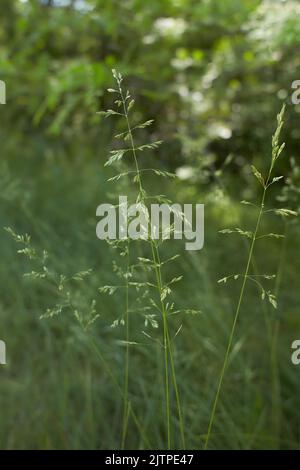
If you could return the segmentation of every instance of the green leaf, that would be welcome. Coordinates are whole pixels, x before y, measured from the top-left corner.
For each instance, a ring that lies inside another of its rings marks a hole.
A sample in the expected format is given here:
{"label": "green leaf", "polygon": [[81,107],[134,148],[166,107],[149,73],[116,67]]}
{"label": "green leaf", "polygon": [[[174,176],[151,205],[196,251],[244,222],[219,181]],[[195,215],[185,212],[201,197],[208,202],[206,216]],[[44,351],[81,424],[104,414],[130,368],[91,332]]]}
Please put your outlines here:
{"label": "green leaf", "polygon": [[113,295],[116,291],[118,288],[118,286],[106,285],[99,288],[99,290],[100,293],[106,293],[110,295]]}
{"label": "green leaf", "polygon": [[257,204],[256,206],[255,204],[251,202],[246,200],[242,200],[241,203],[241,204],[246,205],[252,206],[257,208]]}
{"label": "green leaf", "polygon": [[273,294],[269,291],[267,293],[268,299],[271,305],[276,309],[277,309],[277,301],[275,295]]}
{"label": "green leaf", "polygon": [[274,177],[269,185],[270,185],[282,179],[283,178],[285,177],[283,176],[277,176],[279,177]]}
{"label": "green leaf", "polygon": [[119,109],[122,105],[122,101],[120,100],[115,100],[115,102],[114,102],[117,106]]}
{"label": "green leaf", "polygon": [[265,182],[261,174],[256,168],[254,165],[251,165],[251,168],[254,175],[258,180],[263,187],[265,187]]}
{"label": "green leaf", "polygon": [[232,229],[223,229],[218,232],[222,234],[228,234],[233,233],[236,231]]}
{"label": "green leaf", "polygon": [[151,327],[155,329],[157,329],[159,325],[158,324],[157,320],[155,319],[156,315],[152,314],[147,314],[146,316],[145,314],[145,319],[144,324],[146,328],[150,322]]}
{"label": "green leaf", "polygon": [[143,263],[148,263],[153,264],[153,260],[151,260],[147,258],[142,257],[138,257],[138,260],[142,262]]}
{"label": "green leaf", "polygon": [[236,280],[240,278],[241,276],[241,274],[234,274],[230,275],[226,277],[222,278],[217,281],[219,284],[224,283],[224,284],[227,283],[228,280]]}
{"label": "green leaf", "polygon": [[48,308],[44,314],[40,316],[40,319],[50,318],[60,315],[65,307],[68,307],[68,305],[57,304],[56,306],[52,308]]}
{"label": "green leaf", "polygon": [[74,275],[73,275],[72,279],[74,280],[81,281],[85,278],[91,275],[92,271],[92,269],[88,269],[88,270],[79,272]]}
{"label": "green leaf", "polygon": [[171,293],[171,289],[169,287],[165,286],[162,290],[160,297],[161,301],[164,301],[168,294],[169,295]]}
{"label": "green leaf", "polygon": [[256,237],[256,239],[267,238],[267,237],[271,238],[275,238],[277,239],[281,238],[285,238],[285,236],[281,234],[273,233],[270,233]]}
{"label": "green leaf", "polygon": [[218,233],[225,234],[237,233],[242,236],[246,236],[247,238],[252,239],[254,235],[252,231],[246,231],[239,228],[234,228],[236,229],[225,229],[218,231],[220,232]]}
{"label": "green leaf", "polygon": [[183,312],[182,313],[186,314],[187,315],[192,315],[194,316],[199,315],[203,313],[201,310],[191,309],[185,309],[181,311]]}
{"label": "green leaf", "polygon": [[154,119],[150,119],[152,120],[148,120],[134,127],[136,128],[133,129],[142,129],[151,125],[154,121]]}
{"label": "green leaf", "polygon": [[111,155],[112,154],[109,159],[105,162],[104,166],[109,166],[116,162],[121,160],[125,153],[129,151],[129,149],[121,149],[119,150],[111,151]]}
{"label": "green leaf", "polygon": [[175,277],[167,284],[169,285],[179,282],[181,279],[182,281],[183,275],[177,277]]}
{"label": "green leaf", "polygon": [[296,211],[288,209],[282,208],[278,209],[275,209],[274,212],[278,215],[280,215],[284,217],[294,216],[298,216],[298,213]]}
{"label": "green leaf", "polygon": [[154,173],[158,176],[173,178],[176,178],[176,174],[161,170],[153,169]]}
{"label": "green leaf", "polygon": [[124,326],[125,324],[125,322],[123,318],[119,319],[114,320],[114,322],[109,326],[112,328],[116,328],[118,326]]}
{"label": "green leaf", "polygon": [[117,181],[121,178],[128,175],[129,173],[130,175],[130,171],[126,172],[120,173],[112,177],[107,180],[109,182]]}
{"label": "green leaf", "polygon": [[131,110],[134,105],[135,101],[133,98],[129,103],[127,109],[128,112]]}
{"label": "green leaf", "polygon": [[117,112],[111,109],[110,109],[106,111],[100,111],[95,114],[98,114],[104,116],[106,118],[110,116],[115,115],[124,116],[124,114],[122,113]]}
{"label": "green leaf", "polygon": [[137,146],[137,150],[144,151],[142,150],[149,149],[155,149],[159,147],[162,143],[162,141],[155,141],[155,142],[147,144],[142,145],[138,147]]}
{"label": "green leaf", "polygon": [[36,279],[44,279],[46,277],[46,273],[44,272],[40,272],[30,271],[32,272],[23,274],[23,277],[27,278]]}

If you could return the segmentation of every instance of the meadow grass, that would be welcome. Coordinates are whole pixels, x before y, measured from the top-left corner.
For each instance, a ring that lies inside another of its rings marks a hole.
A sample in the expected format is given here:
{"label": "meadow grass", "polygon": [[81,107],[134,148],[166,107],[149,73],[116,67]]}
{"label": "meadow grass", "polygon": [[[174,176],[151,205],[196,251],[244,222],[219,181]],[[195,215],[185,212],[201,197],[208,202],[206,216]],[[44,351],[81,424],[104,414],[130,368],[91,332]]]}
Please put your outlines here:
{"label": "meadow grass", "polygon": [[[152,259],[151,263],[155,273],[156,282],[153,286],[157,291],[160,306],[159,308],[152,298],[152,303],[159,311],[162,317],[163,329],[164,370],[165,392],[166,422],[167,444],[167,448],[170,449],[172,444],[171,404],[170,399],[170,381],[169,376],[171,376],[175,394],[179,421],[182,448],[186,448],[185,438],[183,416],[173,354],[173,348],[170,335],[169,324],[169,308],[166,299],[171,292],[169,285],[172,281],[168,284],[164,283],[161,268],[162,264],[159,251],[159,242],[150,236],[148,244],[150,243]],[[125,141],[129,141],[131,147],[120,150],[113,151],[111,157],[106,163],[110,165],[117,160],[118,161],[130,150],[133,158],[135,170],[133,179],[137,186],[137,192],[136,199],[137,203],[145,205],[148,199],[160,201],[160,197],[147,193],[143,185],[142,174],[138,160],[138,153],[146,149],[155,149],[161,142],[158,141],[137,146],[133,134],[134,130],[138,129],[142,129],[152,124],[151,119],[145,122],[132,125],[130,121],[130,112],[133,108],[134,102],[129,91],[124,92],[122,86],[123,78],[120,73],[114,70],[113,75],[117,85],[117,90],[113,89],[109,89],[110,92],[117,95],[115,102],[117,106],[117,111],[109,110],[103,113],[106,117],[113,115],[122,116],[126,123],[126,131],[118,135]],[[126,336],[125,340],[126,346],[124,393],[123,428],[122,445],[124,447],[126,436],[129,406],[128,397],[129,371],[129,347],[130,343],[129,332],[129,317],[128,313],[129,307],[128,294],[130,283],[128,280],[130,264],[129,257],[129,242],[127,239],[127,249],[125,254],[128,259],[126,275],[126,313],[125,317],[126,331]],[[140,264],[146,264],[145,269],[149,269],[149,261],[147,258],[139,257]],[[165,177],[169,175],[157,169],[148,169]],[[125,173],[119,173],[115,178],[121,177]],[[145,283],[145,287],[150,284]]]}
{"label": "meadow grass", "polygon": [[[207,449],[209,444],[211,434],[221,393],[223,382],[231,351],[242,304],[244,297],[246,284],[249,280],[257,284],[263,301],[267,297],[273,307],[277,309],[277,300],[275,294],[266,290],[258,279],[270,279],[275,277],[275,275],[250,273],[250,270],[253,263],[253,258],[255,245],[259,239],[266,238],[281,238],[287,236],[281,234],[271,233],[260,235],[262,217],[266,213],[274,212],[280,215],[289,216],[293,216],[297,214],[289,209],[265,209],[267,191],[269,187],[283,178],[282,176],[272,178],[275,165],[283,150],[286,144],[280,144],[280,136],[284,121],[285,105],[277,117],[277,127],[272,139],[272,149],[270,165],[266,178],[263,177],[256,167],[252,166],[253,173],[262,187],[262,194],[260,203],[256,205],[248,201],[242,201],[244,204],[254,206],[258,210],[258,214],[253,232],[239,228],[222,230],[221,233],[236,233],[251,240],[246,266],[243,275],[239,274],[231,275],[221,279],[219,282],[227,282],[228,278],[236,280],[242,278],[242,282],[232,325],[222,367],[219,378],[216,393],[211,412],[204,448]],[[275,361],[276,347],[275,343],[277,335],[275,330],[272,343],[273,388],[272,388],[274,400],[278,400],[278,381]],[[276,422],[277,434],[279,423],[278,425],[279,418],[277,417]]]}
{"label": "meadow grass", "polygon": [[[138,245],[137,251],[128,250],[122,258],[124,289],[117,289],[113,295],[97,296],[99,285],[112,286],[116,285],[116,273],[110,269],[117,252],[114,247],[107,248],[89,234],[94,231],[95,220],[90,218],[91,210],[110,193],[109,183],[102,180],[100,195],[97,173],[99,166],[96,158],[87,165],[77,162],[71,172],[67,172],[63,162],[57,162],[53,174],[48,162],[35,169],[39,176],[32,174],[33,188],[24,202],[22,184],[9,186],[15,189],[3,204],[3,226],[13,226],[16,233],[31,233],[34,243],[24,238],[17,248],[28,249],[16,257],[14,247],[5,233],[1,233],[3,256],[0,274],[5,289],[0,304],[3,320],[3,329],[8,338],[8,367],[1,370],[3,392],[0,402],[3,411],[0,432],[0,448],[180,448],[232,448],[237,449],[298,448],[299,375],[290,362],[289,349],[298,321],[297,276],[299,261],[287,262],[299,247],[299,229],[297,223],[289,227],[289,239],[278,268],[278,239],[270,237],[267,251],[257,244],[254,258],[270,268],[270,273],[278,271],[274,293],[264,288],[266,298],[274,303],[281,287],[278,310],[284,307],[284,315],[271,331],[274,359],[274,371],[270,365],[267,336],[261,304],[257,299],[257,283],[249,284],[243,294],[243,315],[238,315],[239,333],[235,336],[226,313],[232,311],[233,299],[241,295],[237,285],[226,282],[229,291],[221,291],[217,282],[221,266],[232,266],[232,272],[239,272],[243,260],[242,243],[239,250],[235,238],[226,239],[226,249],[220,244],[217,232],[233,218],[250,221],[257,227],[255,212],[241,213],[239,204],[232,200],[226,212],[221,202],[209,207],[206,225],[207,244],[201,253],[192,254],[166,243],[161,247]],[[125,277],[129,272],[140,278],[140,284],[156,279],[154,302],[161,299],[164,275],[173,278],[177,276],[179,270],[184,279],[171,292],[179,313],[169,312],[165,322],[164,301],[160,304],[160,328],[145,327],[147,310],[141,315],[132,311],[149,306],[149,300],[154,294],[143,296],[147,288],[136,285],[137,278]],[[210,405],[223,350],[226,362],[214,414]],[[173,179],[164,181],[166,192],[179,198],[185,191],[184,184]],[[143,175],[144,182],[136,180],[138,191],[124,183],[132,199],[143,193],[148,181],[139,165],[134,174]],[[21,162],[14,160],[7,169],[21,178],[24,170]],[[135,257],[147,257],[151,260],[151,267],[142,265],[137,276]],[[150,180],[153,194],[160,193],[160,183]],[[163,265],[164,260],[174,256],[174,247],[179,255],[171,264]],[[16,218],[12,209],[18,205],[23,200],[22,209]],[[271,231],[273,223],[264,216],[264,228]],[[188,313],[192,299],[193,307],[201,308],[201,312]],[[48,192],[44,205],[39,199],[46,187]],[[116,319],[123,319],[125,324],[110,328]],[[229,362],[231,375],[222,381]],[[184,443],[181,429],[180,412],[184,420]],[[205,199],[208,187],[196,196]],[[180,327],[175,349],[172,339]],[[20,277],[21,272],[29,272],[34,282],[28,276]],[[180,401],[176,393],[176,384],[180,386]],[[224,342],[227,337],[231,338],[230,348]],[[274,372],[274,381],[270,390],[270,377]],[[209,432],[204,428],[208,420],[211,424]],[[117,249],[123,253],[127,242]],[[47,321],[39,321],[46,311]],[[69,207],[67,225],[65,207]],[[86,224],[89,230],[82,230],[82,224]]]}

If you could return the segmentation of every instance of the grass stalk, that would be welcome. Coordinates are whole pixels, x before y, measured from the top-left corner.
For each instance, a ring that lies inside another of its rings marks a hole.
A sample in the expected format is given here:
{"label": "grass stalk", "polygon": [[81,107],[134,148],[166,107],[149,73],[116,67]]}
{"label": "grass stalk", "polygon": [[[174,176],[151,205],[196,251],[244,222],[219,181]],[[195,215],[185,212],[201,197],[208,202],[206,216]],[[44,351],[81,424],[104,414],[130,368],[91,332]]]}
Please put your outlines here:
{"label": "grass stalk", "polygon": [[[104,369],[122,398],[124,399],[124,391],[119,384],[114,375],[109,365],[105,359],[103,355],[97,346],[93,338],[92,337],[90,343],[94,351],[97,356],[103,365]],[[130,404],[128,404],[127,413],[131,415],[142,438],[147,447],[150,449],[152,448],[150,441],[149,441],[137,416]]]}
{"label": "grass stalk", "polygon": [[[150,240],[153,263],[155,267],[158,294],[160,298],[161,311],[163,322],[163,341],[164,353],[165,383],[165,398],[166,414],[167,444],[169,450],[171,447],[171,410],[170,391],[169,374],[171,373],[176,399],[180,428],[183,449],[185,446],[183,416],[176,375],[173,355],[170,338],[168,323],[167,312],[164,301],[162,296],[163,290],[161,267],[158,246],[152,238]],[[126,122],[128,134],[136,171],[136,180],[138,184],[138,201],[144,204],[144,196],[145,192],[142,184],[141,173],[138,162],[134,140],[128,112],[128,107],[123,92],[121,84],[122,80],[119,75],[115,73],[114,76],[118,85],[118,90],[122,103],[124,115]],[[169,365],[169,361],[171,365],[171,371]]]}
{"label": "grass stalk", "polygon": [[125,338],[126,343],[125,360],[124,386],[124,392],[123,415],[122,440],[121,445],[122,450],[125,448],[128,425],[130,404],[129,399],[129,346],[130,336],[129,313],[129,277],[130,255],[130,243],[128,239],[127,246],[127,262],[126,277],[125,300]]}
{"label": "grass stalk", "polygon": [[260,227],[261,221],[264,211],[266,195],[270,184],[272,184],[270,181],[273,169],[276,161],[284,147],[284,146],[279,147],[279,138],[283,123],[283,118],[285,107],[283,107],[277,118],[278,124],[272,140],[272,155],[270,167],[268,173],[267,179],[264,181],[259,172],[255,168],[253,172],[263,186],[263,191],[259,207],[259,211],[256,222],[254,233],[253,233],[242,283],[233,321],[225,354],[223,363],[218,382],[217,389],[214,400],[208,426],[204,447],[204,450],[208,448],[209,443],[217,409],[221,393],[224,378],[227,367],[238,320],[240,313],[246,285],[255,245]]}

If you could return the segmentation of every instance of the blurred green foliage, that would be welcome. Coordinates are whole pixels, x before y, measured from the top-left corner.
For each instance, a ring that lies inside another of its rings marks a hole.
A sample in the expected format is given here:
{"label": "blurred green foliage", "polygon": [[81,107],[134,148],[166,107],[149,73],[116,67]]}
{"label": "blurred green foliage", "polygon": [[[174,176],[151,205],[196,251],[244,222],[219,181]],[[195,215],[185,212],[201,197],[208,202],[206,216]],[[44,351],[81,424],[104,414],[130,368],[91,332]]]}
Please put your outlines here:
{"label": "blurred green foliage", "polygon": [[[8,104],[0,131],[14,138],[26,139],[38,132],[40,144],[47,146],[48,151],[61,144],[72,156],[77,145],[91,145],[103,142],[100,136],[95,111],[105,104],[104,91],[110,83],[110,69],[115,66],[128,77],[129,87],[135,89],[139,99],[140,110],[156,119],[159,134],[170,143],[173,152],[163,156],[170,167],[186,164],[196,166],[211,165],[212,160],[222,161],[229,151],[237,157],[237,170],[244,161],[266,151],[273,123],[273,116],[280,106],[279,100],[290,103],[291,83],[297,78],[299,25],[296,19],[300,9],[297,1],[210,0],[196,1],[164,0],[142,1],[138,0],[33,1],[2,0],[0,44],[1,57],[0,66],[1,78],[8,83]],[[298,108],[291,106],[287,131],[290,155],[296,154],[299,131],[296,124]]]}

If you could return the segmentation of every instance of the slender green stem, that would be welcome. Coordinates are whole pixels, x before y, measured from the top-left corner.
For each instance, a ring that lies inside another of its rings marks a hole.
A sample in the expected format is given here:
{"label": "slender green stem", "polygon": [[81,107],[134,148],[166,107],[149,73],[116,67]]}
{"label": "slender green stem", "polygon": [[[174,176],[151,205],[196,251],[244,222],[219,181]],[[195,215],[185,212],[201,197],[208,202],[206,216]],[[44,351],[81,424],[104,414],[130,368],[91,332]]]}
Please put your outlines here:
{"label": "slender green stem", "polygon": [[130,256],[130,252],[129,239],[127,245],[127,260],[126,279],[125,302],[125,317],[126,339],[125,367],[124,382],[124,395],[123,418],[123,424],[122,439],[121,448],[124,449],[125,447],[128,425],[129,411],[129,406],[130,406],[128,397],[129,397],[129,343],[130,338],[129,315],[129,276]]}
{"label": "slender green stem", "polygon": [[[100,360],[106,372],[111,379],[112,382],[120,394],[124,401],[124,393],[118,382],[115,377],[109,365],[105,359],[103,355],[97,346],[93,338],[92,337],[90,343],[94,351]],[[150,449],[152,448],[151,444],[148,439],[138,418],[136,414],[130,404],[128,407],[128,413],[131,415],[142,438],[147,447]]]}
{"label": "slender green stem", "polygon": [[[280,324],[280,320],[277,315],[273,323],[269,314],[269,310],[265,302],[263,302],[262,306],[268,339],[270,357],[271,377],[271,400],[272,428],[275,436],[272,442],[274,443],[274,448],[278,449],[280,440],[281,418],[281,390],[278,361],[278,339]],[[282,279],[283,266],[286,254],[287,239],[288,231],[288,224],[285,219],[284,239],[281,247],[280,258],[277,271],[274,294],[277,299]],[[257,264],[253,255],[251,263],[255,274],[258,274]],[[222,189],[228,194],[228,191],[220,178],[216,177],[217,182]],[[246,247],[249,248],[248,240],[244,239]]]}
{"label": "slender green stem", "polygon": [[[179,393],[175,370],[173,355],[168,326],[167,311],[162,296],[163,292],[163,288],[159,256],[158,248],[153,239],[150,240],[151,245],[153,262],[155,266],[158,290],[161,306],[161,311],[163,319],[164,356],[165,370],[165,391],[166,411],[167,439],[168,449],[171,449],[171,416],[170,411],[171,407],[170,398],[169,369],[169,359],[171,366],[171,372],[173,384],[175,392],[177,406],[180,425],[182,444],[185,449],[185,443],[183,418]],[[139,186],[139,194],[138,198],[140,202],[144,203],[144,190],[142,184],[140,168],[139,168],[132,131],[129,120],[127,107],[120,81],[117,79],[120,96],[122,101],[124,114],[126,121],[128,133],[136,170],[137,181]]]}
{"label": "slender green stem", "polygon": [[139,193],[142,197],[144,191],[143,190],[138,162],[136,152],[134,141],[130,124],[128,115],[128,111],[123,93],[123,91],[120,83],[118,82],[119,91],[121,98],[123,106],[124,113],[126,121],[128,133],[129,134],[132,153],[134,158],[135,168],[136,166],[137,179],[139,187]]}
{"label": "slender green stem", "polygon": [[255,230],[253,234],[243,281],[237,305],[226,351],[219,379],[215,397],[209,422],[204,448],[207,449],[208,447],[210,437],[222,386],[225,373],[227,367],[234,336],[237,323],[244,294],[246,284],[255,244],[262,216],[264,211],[264,207],[267,189],[274,181],[270,182],[271,175],[276,161],[280,155],[284,147],[285,144],[279,145],[279,139],[283,124],[283,118],[285,110],[285,106],[283,106],[281,111],[277,117],[277,127],[272,139],[272,157],[267,179],[264,181],[262,177],[255,167],[253,169],[255,175],[263,186],[263,193],[259,209],[259,213],[257,218]]}
{"label": "slender green stem", "polygon": [[[165,385],[166,407],[167,433],[168,450],[171,446],[171,435],[170,412],[170,403],[169,380],[169,375],[168,356],[167,345],[166,322],[165,317],[163,321],[164,351],[165,373]],[[120,83],[118,82],[119,91],[121,98],[129,136],[133,156],[136,169],[138,185],[139,185],[139,197],[141,198],[141,202],[143,202],[143,195],[144,193],[141,180],[139,167],[136,153],[134,141],[130,124],[128,115],[128,111],[122,88]],[[156,263],[154,257],[154,261],[156,265]]]}
{"label": "slender green stem", "polygon": [[[167,345],[169,350],[171,369],[172,378],[175,394],[178,413],[180,430],[181,438],[183,449],[187,448],[186,447],[183,416],[181,402],[176,374],[175,366],[171,341],[169,331],[167,319],[167,314],[164,302],[161,300],[161,305],[163,314],[166,320],[166,325]],[[154,243],[156,252],[156,257],[158,262],[157,277],[161,294],[162,294],[162,284],[163,286],[161,272],[159,268],[161,264],[160,259],[158,247]]]}
{"label": "slender green stem", "polygon": [[252,257],[256,240],[260,225],[261,219],[263,214],[266,195],[266,193],[273,168],[274,164],[273,157],[272,160],[267,179],[264,185],[263,193],[260,206],[255,228],[251,243],[247,262],[242,284],[239,297],[229,338],[221,371],[219,379],[216,393],[209,422],[208,429],[205,442],[204,449],[207,449],[209,442],[213,425],[222,387],[224,377],[227,366],[237,324],[244,295],[244,293],[250,266],[252,261]]}
{"label": "slender green stem", "polygon": [[159,262],[156,258],[156,246],[153,240],[151,240],[151,245],[153,261],[155,265],[157,284],[159,292],[161,304],[163,320],[163,342],[164,352],[165,374],[165,392],[166,408],[167,430],[167,437],[168,449],[172,448],[171,447],[171,434],[170,411],[170,402],[169,379],[169,373],[168,350],[168,335],[167,333],[168,327],[166,311],[164,305],[164,303],[161,299],[162,290],[160,274],[158,268]]}

